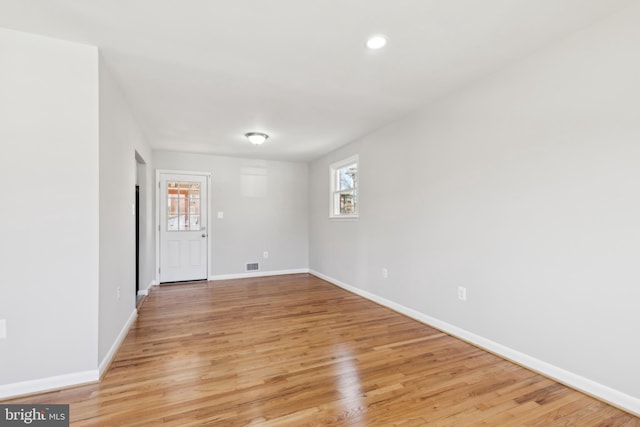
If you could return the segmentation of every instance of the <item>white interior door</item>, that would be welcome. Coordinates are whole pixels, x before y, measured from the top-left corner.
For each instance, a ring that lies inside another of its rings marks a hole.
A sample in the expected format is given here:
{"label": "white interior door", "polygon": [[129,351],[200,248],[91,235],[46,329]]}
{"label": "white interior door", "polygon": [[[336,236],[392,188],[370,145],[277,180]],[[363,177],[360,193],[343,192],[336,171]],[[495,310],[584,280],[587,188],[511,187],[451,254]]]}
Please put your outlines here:
{"label": "white interior door", "polygon": [[207,207],[208,183],[208,175],[160,173],[159,187],[160,255],[160,283],[197,280],[207,279],[208,271],[207,263],[208,253]]}

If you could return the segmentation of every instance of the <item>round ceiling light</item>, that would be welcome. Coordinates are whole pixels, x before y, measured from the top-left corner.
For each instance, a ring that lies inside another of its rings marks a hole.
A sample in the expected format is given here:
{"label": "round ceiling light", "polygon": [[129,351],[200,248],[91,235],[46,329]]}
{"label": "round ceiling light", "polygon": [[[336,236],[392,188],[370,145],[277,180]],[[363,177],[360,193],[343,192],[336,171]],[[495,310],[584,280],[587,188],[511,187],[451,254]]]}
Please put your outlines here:
{"label": "round ceiling light", "polygon": [[368,49],[375,50],[380,49],[386,45],[387,41],[386,37],[382,35],[376,35],[369,37],[366,42],[366,45]]}
{"label": "round ceiling light", "polygon": [[268,135],[264,133],[258,132],[250,132],[245,134],[245,136],[252,144],[256,145],[260,145],[264,143],[268,137]]}

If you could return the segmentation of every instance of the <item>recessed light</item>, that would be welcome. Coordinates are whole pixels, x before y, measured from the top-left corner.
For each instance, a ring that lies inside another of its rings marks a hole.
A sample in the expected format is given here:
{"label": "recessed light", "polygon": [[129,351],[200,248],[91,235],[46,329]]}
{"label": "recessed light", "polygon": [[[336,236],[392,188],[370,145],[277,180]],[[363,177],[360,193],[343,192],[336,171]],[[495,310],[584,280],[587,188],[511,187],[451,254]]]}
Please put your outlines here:
{"label": "recessed light", "polygon": [[245,134],[245,136],[252,144],[256,145],[260,145],[265,142],[268,137],[268,135],[264,133],[258,132],[250,132]]}
{"label": "recessed light", "polygon": [[366,45],[368,49],[375,50],[380,49],[386,45],[387,41],[386,37],[382,35],[376,35],[369,37],[366,42]]}

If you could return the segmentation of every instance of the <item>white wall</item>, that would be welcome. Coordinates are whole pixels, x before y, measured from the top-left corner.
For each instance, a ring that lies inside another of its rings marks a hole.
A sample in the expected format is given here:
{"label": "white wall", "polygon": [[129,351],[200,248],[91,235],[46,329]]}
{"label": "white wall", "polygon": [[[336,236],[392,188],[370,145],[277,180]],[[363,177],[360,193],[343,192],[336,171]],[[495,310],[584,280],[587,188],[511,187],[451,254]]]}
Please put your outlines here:
{"label": "white wall", "polygon": [[[154,167],[161,169],[206,172],[212,173],[210,241],[212,277],[246,274],[245,268],[246,262],[260,262],[261,273],[308,269],[308,228],[307,165],[302,163],[282,162],[225,157],[209,155],[154,151],[153,156]],[[224,212],[224,220],[216,219],[219,211]],[[263,259],[263,251],[269,251],[269,259]]]}
{"label": "white wall", "polygon": [[0,318],[7,320],[7,339],[0,339],[0,397],[43,388],[96,379],[98,286],[98,90],[98,53],[97,48],[0,29],[0,181],[2,185],[0,220]]}
{"label": "white wall", "polygon": [[[136,291],[135,286],[135,186],[138,179],[136,152],[147,163],[151,161],[151,152],[132,115],[129,107],[119,87],[112,76],[107,66],[101,60],[99,82],[100,88],[100,266],[99,323],[99,361],[102,370],[117,347],[120,335],[126,333],[127,323],[135,314]],[[145,232],[145,239],[140,243],[143,250],[153,245],[153,236]],[[148,182],[140,182],[142,190],[152,188],[149,184],[153,178],[147,173]],[[145,209],[146,219],[145,223],[151,223],[151,212]],[[150,271],[146,271],[140,276],[144,280],[148,279]],[[120,287],[120,299],[116,294]],[[140,286],[146,287],[143,281]]]}
{"label": "white wall", "polygon": [[[640,25],[640,4],[463,90],[310,164],[310,268],[331,278],[407,308],[536,361],[588,386],[593,393],[640,413],[640,339],[640,143]],[[328,164],[356,153],[360,155],[360,221],[329,221],[328,216]],[[457,301],[457,286],[467,287],[468,302]],[[389,268],[389,279],[382,279],[381,268]]]}

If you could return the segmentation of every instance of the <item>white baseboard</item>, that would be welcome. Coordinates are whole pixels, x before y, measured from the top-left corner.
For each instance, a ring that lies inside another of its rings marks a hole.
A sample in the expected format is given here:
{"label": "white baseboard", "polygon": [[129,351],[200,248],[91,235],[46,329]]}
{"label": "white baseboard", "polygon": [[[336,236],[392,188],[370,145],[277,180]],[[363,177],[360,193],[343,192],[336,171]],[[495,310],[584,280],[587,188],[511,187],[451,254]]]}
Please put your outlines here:
{"label": "white baseboard", "polygon": [[100,377],[98,370],[86,371],[56,376],[34,380],[2,385],[0,385],[0,400],[38,393],[61,389],[69,387],[98,382]]}
{"label": "white baseboard", "polygon": [[150,291],[151,287],[155,286],[156,284],[155,280],[151,280],[149,284],[143,289],[139,289],[137,293],[138,296],[145,296],[149,294],[149,289]]}
{"label": "white baseboard", "polygon": [[302,269],[281,270],[275,271],[261,271],[246,273],[235,274],[217,275],[209,276],[208,280],[212,281],[225,280],[247,278],[264,277],[268,276],[285,275],[294,274],[309,273],[309,269],[306,268]]}
{"label": "white baseboard", "polygon": [[92,383],[98,382],[108,367],[137,316],[137,310],[134,309],[106,356],[100,364],[98,369],[33,380],[10,384],[0,385],[0,399],[7,399],[27,395],[55,390]]}
{"label": "white baseboard", "polygon": [[309,270],[309,273],[328,282],[412,318],[497,355],[587,394],[635,415],[640,417],[640,399],[576,374],[498,343],[443,321],[379,296],[347,284],[313,270]]}
{"label": "white baseboard", "polygon": [[99,366],[98,373],[99,371],[99,378],[102,378],[106,370],[109,366],[113,358],[117,352],[122,342],[128,333],[131,326],[136,319],[138,314],[135,308],[121,330],[119,334],[106,355],[105,356]]}

